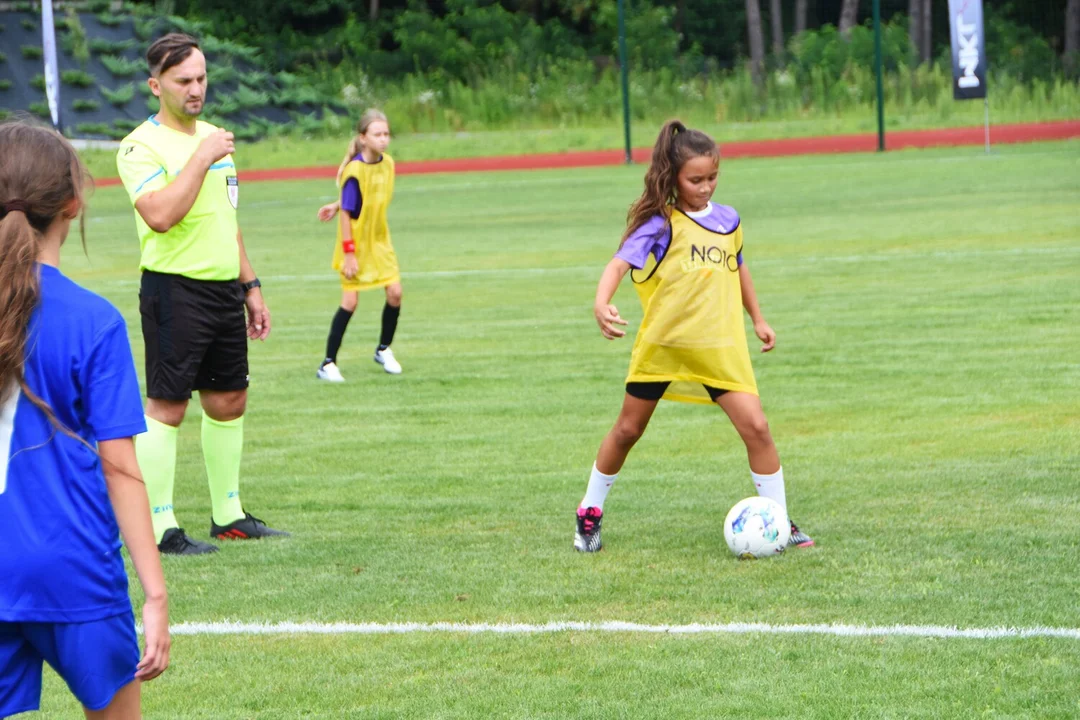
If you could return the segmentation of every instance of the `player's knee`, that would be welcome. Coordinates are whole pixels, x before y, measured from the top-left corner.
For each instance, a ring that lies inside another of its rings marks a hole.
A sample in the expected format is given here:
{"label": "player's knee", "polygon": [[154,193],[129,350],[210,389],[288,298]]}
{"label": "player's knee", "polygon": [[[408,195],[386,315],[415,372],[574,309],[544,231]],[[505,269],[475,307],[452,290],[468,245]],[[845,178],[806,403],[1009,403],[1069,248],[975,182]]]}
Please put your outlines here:
{"label": "player's knee", "polygon": [[645,424],[632,419],[620,418],[617,422],[612,432],[616,443],[622,446],[633,446],[642,436],[645,430]]}
{"label": "player's knee", "polygon": [[353,312],[356,310],[358,303],[358,298],[356,293],[348,293],[342,296],[341,307],[348,312]]}
{"label": "player's knee", "polygon": [[238,392],[215,393],[211,396],[206,394],[203,399],[204,411],[214,420],[221,422],[230,422],[243,416],[246,410],[246,391],[236,391]]}
{"label": "player's knee", "polygon": [[741,435],[748,446],[759,447],[766,447],[772,445],[773,441],[767,420],[762,416],[744,422],[740,430]]}
{"label": "player's knee", "polygon": [[188,404],[188,400],[176,401],[172,401],[156,399],[149,399],[146,408],[146,414],[151,418],[158,422],[174,427],[179,427],[185,417],[186,409]]}
{"label": "player's knee", "polygon": [[227,416],[221,419],[224,421],[229,421],[237,419],[243,416],[246,411],[246,392],[237,396],[228,399],[223,410],[223,414]]}
{"label": "player's knee", "polygon": [[386,292],[387,303],[394,307],[400,307],[402,300],[402,288],[399,286],[388,286]]}

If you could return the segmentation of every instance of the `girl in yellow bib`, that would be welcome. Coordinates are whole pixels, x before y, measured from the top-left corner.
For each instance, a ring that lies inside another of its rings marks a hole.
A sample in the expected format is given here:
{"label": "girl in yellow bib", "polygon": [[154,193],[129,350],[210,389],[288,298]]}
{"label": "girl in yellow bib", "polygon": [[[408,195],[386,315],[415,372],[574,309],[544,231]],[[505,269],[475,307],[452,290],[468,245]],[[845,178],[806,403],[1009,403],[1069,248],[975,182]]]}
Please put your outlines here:
{"label": "girl in yellow bib", "polygon": [[[602,335],[609,340],[626,335],[618,326],[627,324],[610,302],[622,278],[630,272],[645,312],[634,343],[623,406],[615,424],[602,443],[577,515],[575,549],[586,553],[600,550],[604,501],[632,447],[642,435],[660,399],[720,405],[746,445],[752,478],[759,494],[786,506],[783,472],[758,395],[743,324],[742,309],[749,313],[764,353],[774,348],[776,334],[761,315],[749,270],[742,257],[743,235],[737,211],[711,202],[718,178],[719,152],[716,144],[706,133],[688,129],[679,121],[670,121],[661,129],[645,179],[645,191],[630,209],[622,244],[603,272],[597,289],[594,310]],[[814,543],[792,523],[790,546],[807,547]]]}
{"label": "girl in yellow bib", "polygon": [[392,245],[386,215],[394,190],[394,161],[386,152],[391,134],[386,116],[378,110],[368,110],[363,114],[338,173],[339,201],[320,208],[318,217],[327,222],[341,210],[332,267],[339,271],[343,290],[341,304],[332,321],[325,357],[317,373],[317,378],[331,382],[345,382],[335,360],[347,327],[357,306],[359,291],[385,288],[386,303],[383,309],[381,335],[374,359],[387,373],[399,374],[403,371],[390,348],[395,333],[400,312],[402,293],[397,257]]}

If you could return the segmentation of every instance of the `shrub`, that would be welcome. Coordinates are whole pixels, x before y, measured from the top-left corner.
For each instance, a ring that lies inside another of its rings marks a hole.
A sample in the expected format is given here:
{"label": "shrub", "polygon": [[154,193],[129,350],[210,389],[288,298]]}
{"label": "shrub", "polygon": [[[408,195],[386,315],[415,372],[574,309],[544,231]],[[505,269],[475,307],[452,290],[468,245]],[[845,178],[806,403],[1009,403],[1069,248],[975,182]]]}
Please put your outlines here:
{"label": "shrub", "polygon": [[249,87],[256,88],[264,86],[270,83],[272,79],[270,74],[263,71],[257,70],[240,74],[240,81]]}
{"label": "shrub", "polygon": [[91,87],[95,84],[95,80],[93,76],[87,72],[82,70],[65,70],[61,72],[61,79],[62,83],[70,86],[84,88]]}
{"label": "shrub", "polygon": [[1005,16],[1006,10],[1000,11],[987,7],[986,28],[986,51],[994,71],[1007,73],[1023,82],[1029,82],[1035,79],[1049,81],[1058,65],[1057,56],[1046,39],[1027,26],[1014,23]]}
{"label": "shrub", "polygon": [[122,24],[124,20],[122,17],[114,15],[109,12],[102,12],[95,15],[97,22],[106,27],[116,27]]}
{"label": "shrub", "polygon": [[171,14],[166,17],[166,22],[171,25],[173,30],[190,35],[196,38],[203,38],[209,26],[208,22],[200,21]]}
{"label": "shrub", "polygon": [[90,60],[90,50],[85,30],[75,10],[69,7],[66,16],[66,25],[69,31],[62,41],[66,50],[83,66]]}
{"label": "shrub", "polygon": [[33,114],[46,119],[51,118],[51,113],[48,104],[44,102],[35,102],[28,105],[28,110]]}
{"label": "shrub", "polygon": [[271,97],[271,102],[278,107],[293,108],[302,105],[314,105],[321,104],[325,99],[317,89],[310,85],[298,85],[291,87],[285,87],[274,92]]}
{"label": "shrub", "polygon": [[102,135],[114,139],[121,139],[128,133],[121,129],[115,128],[105,123],[79,123],[75,125],[76,133],[84,135]]}
{"label": "shrub", "polygon": [[100,104],[96,100],[90,99],[76,99],[72,105],[73,109],[77,112],[92,112],[96,111],[100,108]]}
{"label": "shrub", "polygon": [[120,77],[124,78],[131,77],[140,72],[145,73],[147,70],[144,60],[132,60],[116,55],[104,55],[98,58],[108,71],[115,77]]}
{"label": "shrub", "polygon": [[0,52],[0,64],[1,64],[5,63],[7,59],[6,56],[3,52]]}
{"label": "shrub", "polygon": [[209,104],[216,115],[228,115],[236,112],[241,109],[239,102],[227,93],[215,93],[213,100]]}
{"label": "shrub", "polygon": [[20,21],[21,26],[26,30],[32,32],[38,29],[37,23],[33,20],[29,18],[24,17]]}
{"label": "shrub", "polygon": [[31,88],[41,91],[45,91],[47,83],[44,74],[40,73],[36,74],[30,79],[29,84]]}
{"label": "shrub", "polygon": [[12,87],[12,81],[7,79],[0,79],[0,91],[6,91]]}
{"label": "shrub", "polygon": [[133,83],[129,83],[112,90],[104,87],[100,88],[100,92],[110,104],[118,108],[122,107],[132,100],[135,94],[135,88]]}
{"label": "shrub", "polygon": [[224,40],[213,36],[206,36],[201,39],[201,47],[208,54],[227,56],[234,59],[238,58],[253,64],[258,62],[260,54],[257,49],[242,45],[228,40]]}
{"label": "shrub", "polygon": [[[137,15],[134,24],[134,29],[136,37],[142,41],[149,41],[163,22],[156,15],[149,15],[141,19]],[[141,5],[137,5],[136,8],[141,8]]]}
{"label": "shrub", "polygon": [[239,80],[240,74],[232,65],[224,62],[211,65],[207,72],[208,80],[209,85],[217,87],[234,84]]}
{"label": "shrub", "polygon": [[43,50],[41,46],[33,45],[24,45],[19,48],[24,59],[32,60],[41,59],[43,56]]}
{"label": "shrub", "polygon": [[269,94],[265,92],[253,90],[245,85],[240,85],[232,96],[240,109],[245,110],[255,109],[267,106],[270,102]]}
{"label": "shrub", "polygon": [[234,136],[237,140],[248,141],[254,141],[260,137],[259,128],[248,126],[241,126],[233,129]]}
{"label": "shrub", "polygon": [[117,55],[137,47],[137,42],[133,39],[118,41],[112,41],[102,38],[95,37],[89,40],[89,48],[92,53],[98,55]]}

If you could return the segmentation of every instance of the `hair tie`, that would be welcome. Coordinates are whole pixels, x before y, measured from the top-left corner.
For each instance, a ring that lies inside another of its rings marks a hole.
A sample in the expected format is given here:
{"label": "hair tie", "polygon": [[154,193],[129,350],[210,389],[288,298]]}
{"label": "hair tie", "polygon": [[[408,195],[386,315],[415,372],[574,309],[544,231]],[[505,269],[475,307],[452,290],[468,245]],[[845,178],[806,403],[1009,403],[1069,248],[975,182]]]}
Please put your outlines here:
{"label": "hair tie", "polygon": [[24,215],[28,213],[28,204],[21,200],[15,199],[2,204],[6,214],[9,214],[13,212],[22,212]]}

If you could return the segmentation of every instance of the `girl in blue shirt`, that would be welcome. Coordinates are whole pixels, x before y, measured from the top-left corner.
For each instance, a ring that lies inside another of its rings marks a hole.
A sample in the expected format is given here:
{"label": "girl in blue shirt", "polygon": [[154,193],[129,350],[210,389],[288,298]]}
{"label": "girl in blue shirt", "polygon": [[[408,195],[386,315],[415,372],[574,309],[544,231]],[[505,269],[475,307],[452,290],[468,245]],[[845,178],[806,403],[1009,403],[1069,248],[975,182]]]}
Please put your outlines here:
{"label": "girl in blue shirt", "polygon": [[[0,350],[0,578],[0,718],[39,708],[43,665],[47,661],[65,681],[91,720],[140,718],[140,682],[157,677],[168,665],[169,646],[166,589],[151,523],[147,496],[136,460],[132,436],[145,431],[141,400],[125,324],[119,312],[107,301],[70,281],[59,271],[60,248],[83,205],[84,168],[70,144],[54,131],[19,123],[0,124]],[[119,537],[123,536],[146,597],[142,612],[146,646],[141,660]]]}

